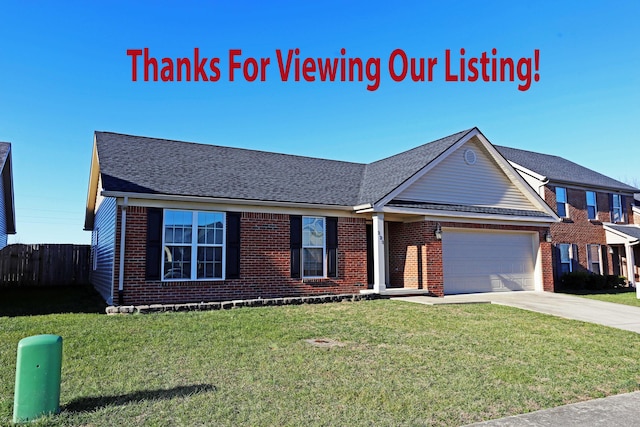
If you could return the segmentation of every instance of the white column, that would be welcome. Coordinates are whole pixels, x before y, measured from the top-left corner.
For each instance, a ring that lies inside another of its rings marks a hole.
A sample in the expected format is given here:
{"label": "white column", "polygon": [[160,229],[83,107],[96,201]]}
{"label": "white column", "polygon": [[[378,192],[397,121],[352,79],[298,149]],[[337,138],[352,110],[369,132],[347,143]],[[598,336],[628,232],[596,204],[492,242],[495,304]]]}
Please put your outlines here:
{"label": "white column", "polygon": [[384,214],[380,213],[375,213],[373,216],[373,257],[374,279],[374,292],[379,293],[386,289],[385,280],[385,244],[384,221]]}
{"label": "white column", "polygon": [[636,295],[639,300],[640,298],[640,284],[635,281],[635,276],[634,272],[635,270],[634,247],[625,242],[625,247],[627,266],[627,276],[628,280],[631,285],[636,287]]}

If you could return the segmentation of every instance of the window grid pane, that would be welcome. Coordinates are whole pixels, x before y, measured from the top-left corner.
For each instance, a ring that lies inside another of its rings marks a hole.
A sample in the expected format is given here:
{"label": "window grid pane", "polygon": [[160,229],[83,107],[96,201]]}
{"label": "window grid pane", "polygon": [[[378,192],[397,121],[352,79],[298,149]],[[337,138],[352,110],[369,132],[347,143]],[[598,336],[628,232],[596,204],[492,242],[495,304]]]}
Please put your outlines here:
{"label": "window grid pane", "polygon": [[303,277],[324,277],[325,271],[325,217],[302,217],[302,242],[303,252],[302,250]]}
{"label": "window grid pane", "polygon": [[166,210],[164,214],[164,239],[165,247],[163,261],[164,279],[223,279],[223,254],[225,213],[215,212],[175,211]]}
{"label": "window grid pane", "polygon": [[586,192],[587,205],[588,219],[596,219],[597,213],[596,195],[595,192],[589,191]]}

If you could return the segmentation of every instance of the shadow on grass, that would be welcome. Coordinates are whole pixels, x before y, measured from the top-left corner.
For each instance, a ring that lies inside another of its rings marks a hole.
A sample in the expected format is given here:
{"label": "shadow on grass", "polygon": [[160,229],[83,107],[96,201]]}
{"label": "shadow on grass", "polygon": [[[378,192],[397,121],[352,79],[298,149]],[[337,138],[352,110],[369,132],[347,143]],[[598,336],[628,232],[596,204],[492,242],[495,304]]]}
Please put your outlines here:
{"label": "shadow on grass", "polygon": [[210,384],[198,384],[200,385],[181,386],[168,389],[144,390],[122,395],[110,396],[101,396],[81,398],[74,400],[67,404],[61,407],[61,411],[72,412],[89,412],[106,406],[123,405],[131,403],[154,400],[166,400],[178,397],[187,397],[196,394],[209,392],[218,390],[215,386]]}
{"label": "shadow on grass", "polygon": [[64,313],[105,313],[106,303],[91,285],[76,285],[74,286],[39,287],[0,287],[0,316],[6,316],[10,317]]}

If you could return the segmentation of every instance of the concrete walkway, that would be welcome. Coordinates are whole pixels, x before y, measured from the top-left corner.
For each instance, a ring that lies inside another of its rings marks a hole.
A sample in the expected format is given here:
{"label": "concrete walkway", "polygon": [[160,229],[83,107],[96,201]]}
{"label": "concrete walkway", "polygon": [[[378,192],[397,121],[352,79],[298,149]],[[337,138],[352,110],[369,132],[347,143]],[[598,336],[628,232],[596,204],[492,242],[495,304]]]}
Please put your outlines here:
{"label": "concrete walkway", "polygon": [[[506,292],[447,296],[439,298],[421,296],[409,297],[399,297],[394,299],[432,305],[447,304],[486,303],[499,304],[556,316],[608,326],[633,332],[640,333],[640,307],[635,307],[583,298],[571,295],[541,292]],[[550,409],[473,424],[470,426],[504,427],[508,426],[527,427],[579,427],[591,426],[614,427],[640,426],[640,391],[562,406]]]}
{"label": "concrete walkway", "polygon": [[571,295],[557,293],[520,291],[518,292],[502,292],[475,294],[453,295],[442,298],[429,297],[425,296],[399,297],[394,299],[425,304],[488,303],[504,305],[570,319],[599,324],[629,331],[640,333],[640,307],[636,307],[584,298]]}
{"label": "concrete walkway", "polygon": [[635,392],[577,403],[540,411],[472,424],[466,427],[509,427],[513,426],[526,427],[627,427],[640,425],[640,420],[638,416],[640,405],[640,392]]}

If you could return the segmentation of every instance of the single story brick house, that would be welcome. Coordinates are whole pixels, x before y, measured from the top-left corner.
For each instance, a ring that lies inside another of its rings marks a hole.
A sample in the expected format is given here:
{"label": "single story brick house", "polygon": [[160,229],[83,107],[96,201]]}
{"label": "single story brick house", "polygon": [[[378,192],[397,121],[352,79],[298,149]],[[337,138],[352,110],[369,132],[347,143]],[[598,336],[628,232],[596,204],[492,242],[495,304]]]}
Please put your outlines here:
{"label": "single story brick house", "polygon": [[0,249],[4,248],[7,244],[8,234],[16,234],[14,199],[13,185],[12,166],[11,144],[7,142],[0,142]]}
{"label": "single story brick house", "polygon": [[422,293],[437,296],[454,293],[525,290],[554,291],[550,226],[560,218],[476,127],[369,164],[322,159],[95,131],[84,229],[92,231],[92,283],[108,302],[121,305],[195,302],[343,293]]}

